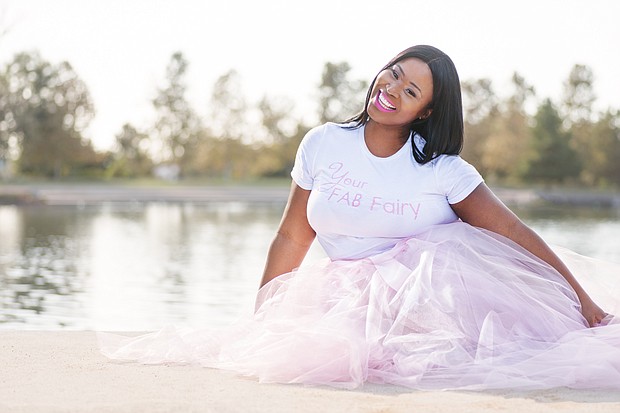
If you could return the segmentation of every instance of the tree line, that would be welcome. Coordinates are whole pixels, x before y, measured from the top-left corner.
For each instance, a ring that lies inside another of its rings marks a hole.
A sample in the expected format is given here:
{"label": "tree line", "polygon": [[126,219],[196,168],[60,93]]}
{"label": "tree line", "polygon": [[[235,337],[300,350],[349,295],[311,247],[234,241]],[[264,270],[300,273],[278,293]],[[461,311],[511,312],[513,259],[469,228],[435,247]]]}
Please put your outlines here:
{"label": "tree line", "polygon": [[463,82],[465,121],[465,146],[462,155],[479,169],[487,179],[493,182],[513,184],[534,183],[550,185],[564,184],[616,188],[620,185],[620,163],[616,161],[620,155],[620,112],[616,108],[595,111],[594,74],[588,66],[578,64],[573,66],[563,85],[562,97],[556,103],[548,97],[537,103],[532,116],[525,110],[528,103],[536,100],[535,90],[516,72],[512,77],[512,94],[506,99],[498,99],[490,81],[486,78]]}
{"label": "tree line", "polygon": [[[132,178],[151,176],[154,170],[163,166],[174,167],[181,178],[200,177],[235,179],[287,176],[292,168],[297,146],[311,125],[293,113],[294,102],[289,97],[265,96],[256,103],[248,102],[242,90],[240,75],[233,69],[215,80],[205,116],[200,116],[187,99],[186,75],[189,63],[181,52],[173,53],[167,65],[163,85],[155,91],[151,103],[156,115],[153,124],[142,129],[128,123],[122,126],[116,135],[114,149],[102,152],[96,150],[84,134],[95,113],[95,106],[86,86],[68,62],[53,65],[35,52],[18,54],[0,70],[0,168],[11,162],[17,175],[45,177]],[[617,109],[595,110],[594,75],[589,67],[575,64],[564,83],[564,95],[556,102],[548,98],[539,101],[533,88],[516,72],[512,78],[513,93],[507,97],[499,97],[488,79],[467,80],[462,83],[465,117],[465,144],[462,156],[479,169],[489,182],[504,184],[563,184],[616,187],[620,184],[620,114]],[[351,66],[346,62],[326,62],[317,88],[315,117],[318,123],[345,120],[362,108],[368,82],[351,78]]]}

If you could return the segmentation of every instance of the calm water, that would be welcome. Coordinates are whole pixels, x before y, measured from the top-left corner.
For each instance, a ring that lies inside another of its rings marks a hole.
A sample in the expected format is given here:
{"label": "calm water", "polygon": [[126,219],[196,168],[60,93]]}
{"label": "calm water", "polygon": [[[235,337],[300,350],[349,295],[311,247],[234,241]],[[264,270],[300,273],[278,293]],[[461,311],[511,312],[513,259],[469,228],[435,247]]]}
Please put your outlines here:
{"label": "calm water", "polygon": [[[112,204],[84,207],[32,207],[0,206],[0,329],[41,329],[152,330],[171,323],[198,326],[218,326],[227,324],[251,310],[268,246],[278,224],[283,205],[254,205],[242,203],[196,204],[147,203],[143,204]],[[517,209],[520,216],[552,244],[561,245],[590,256],[620,262],[620,212],[612,210],[554,209]],[[306,260],[313,261],[325,256],[315,244]]]}

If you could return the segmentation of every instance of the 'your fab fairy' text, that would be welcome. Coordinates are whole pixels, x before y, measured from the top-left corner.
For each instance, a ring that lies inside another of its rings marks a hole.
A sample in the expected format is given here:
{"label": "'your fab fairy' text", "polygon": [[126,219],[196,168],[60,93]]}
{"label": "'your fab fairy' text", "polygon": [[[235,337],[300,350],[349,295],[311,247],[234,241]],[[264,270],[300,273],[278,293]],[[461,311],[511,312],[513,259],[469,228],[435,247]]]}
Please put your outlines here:
{"label": "'your fab fairy' text", "polygon": [[328,201],[353,208],[368,208],[369,211],[395,215],[409,215],[416,219],[419,213],[421,203],[407,202],[396,199],[386,199],[383,197],[368,194],[368,182],[352,177],[349,170],[346,171],[342,162],[334,162],[329,167],[331,173],[328,175],[329,181],[322,183],[320,191],[325,193]]}

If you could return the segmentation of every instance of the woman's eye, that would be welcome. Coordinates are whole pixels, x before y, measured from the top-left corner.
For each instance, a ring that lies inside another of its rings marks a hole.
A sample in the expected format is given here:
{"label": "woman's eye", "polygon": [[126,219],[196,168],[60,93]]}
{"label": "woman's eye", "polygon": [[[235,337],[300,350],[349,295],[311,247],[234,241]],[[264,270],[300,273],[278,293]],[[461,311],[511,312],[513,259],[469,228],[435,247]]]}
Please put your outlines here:
{"label": "woman's eye", "polygon": [[392,69],[391,71],[394,78],[397,79],[398,79],[398,72],[397,74],[396,70]]}
{"label": "woman's eye", "polygon": [[417,97],[416,96],[415,92],[411,89],[406,89],[406,93],[407,93],[413,97]]}

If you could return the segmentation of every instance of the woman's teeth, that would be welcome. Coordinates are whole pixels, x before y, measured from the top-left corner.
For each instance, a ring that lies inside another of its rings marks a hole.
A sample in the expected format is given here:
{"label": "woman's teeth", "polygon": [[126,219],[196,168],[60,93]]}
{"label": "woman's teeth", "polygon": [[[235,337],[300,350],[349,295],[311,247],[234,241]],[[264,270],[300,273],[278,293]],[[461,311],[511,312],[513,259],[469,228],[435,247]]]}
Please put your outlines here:
{"label": "woman's teeth", "polygon": [[380,104],[386,109],[391,110],[396,110],[396,107],[391,104],[384,96],[382,91],[380,91],[378,95],[378,99]]}

